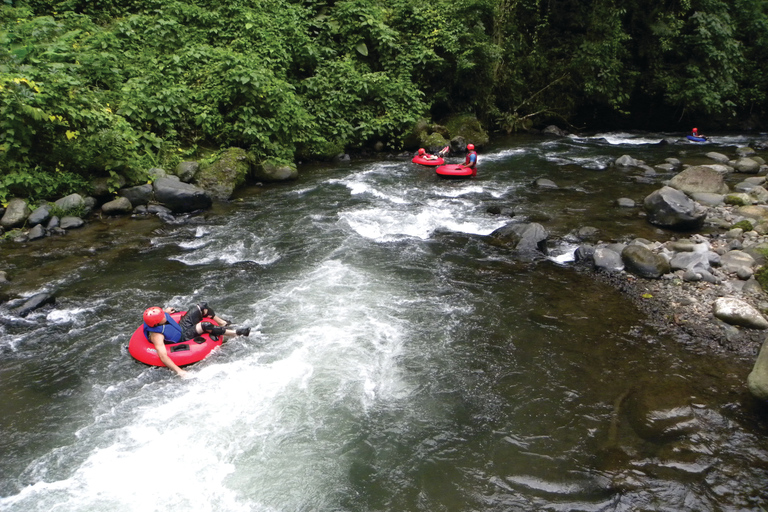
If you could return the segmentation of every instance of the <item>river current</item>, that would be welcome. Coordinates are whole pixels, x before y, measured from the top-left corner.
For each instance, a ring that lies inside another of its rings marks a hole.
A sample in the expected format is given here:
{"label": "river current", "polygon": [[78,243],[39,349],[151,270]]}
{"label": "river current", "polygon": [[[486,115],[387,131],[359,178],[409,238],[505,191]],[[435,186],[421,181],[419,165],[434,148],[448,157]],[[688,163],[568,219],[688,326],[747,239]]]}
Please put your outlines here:
{"label": "river current", "polygon": [[[752,139],[737,135],[718,137],[712,145],[657,144],[666,135],[613,133],[575,139],[517,137],[501,140],[482,150],[476,180],[442,180],[430,169],[397,158],[301,169],[297,182],[244,189],[236,200],[167,225],[156,218],[94,220],[80,232],[24,244],[0,245],[0,265],[14,280],[4,291],[11,298],[49,290],[58,302],[21,319],[12,315],[13,300],[0,307],[0,502],[1,511],[204,511],[231,512],[366,511],[703,511],[768,509],[768,414],[751,400],[744,382],[754,360],[698,351],[659,334],[623,295],[579,270],[572,260],[572,230],[594,225],[604,241],[641,237],[664,241],[674,235],[648,225],[635,210],[615,207],[619,196],[641,200],[672,175],[613,168],[615,158],[627,153],[654,166],[673,156],[687,163],[703,163],[706,150],[729,154]],[[219,315],[253,328],[250,338],[235,338],[191,369],[194,379],[182,380],[166,369],[146,367],[131,358],[125,347],[146,306],[159,305],[183,308],[206,299]],[[636,432],[622,405],[628,394],[639,389],[654,395],[683,394],[695,413],[698,428],[683,438],[648,440]],[[512,208],[517,218],[540,222],[552,233],[549,259],[524,261],[483,238],[512,219],[489,213],[491,205]],[[537,189],[530,184],[541,176],[557,182],[557,190]]]}

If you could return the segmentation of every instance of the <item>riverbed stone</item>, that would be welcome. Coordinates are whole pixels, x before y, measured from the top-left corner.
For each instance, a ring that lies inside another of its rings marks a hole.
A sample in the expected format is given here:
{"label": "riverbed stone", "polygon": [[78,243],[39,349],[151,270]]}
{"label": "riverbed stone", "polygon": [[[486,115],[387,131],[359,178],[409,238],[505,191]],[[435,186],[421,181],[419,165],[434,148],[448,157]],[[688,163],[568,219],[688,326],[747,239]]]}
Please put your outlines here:
{"label": "riverbed stone", "polygon": [[614,163],[615,167],[637,167],[643,164],[643,161],[637,160],[632,157],[628,155],[623,155],[616,159]]}
{"label": "riverbed stone", "polygon": [[618,206],[622,208],[633,208],[637,205],[636,204],[634,200],[630,198],[619,198],[616,202],[617,206]]}
{"label": "riverbed stone", "polygon": [[81,210],[85,207],[85,200],[80,194],[74,193],[57,200],[54,203],[55,208],[61,212],[70,213]]}
{"label": "riverbed stone", "polygon": [[768,336],[763,343],[752,369],[747,379],[748,389],[753,396],[764,401],[768,401]]}
{"label": "riverbed stone", "polygon": [[707,214],[707,209],[689,198],[681,191],[668,186],[664,187],[649,194],[644,201],[644,207],[647,213],[647,220],[653,224],[675,230],[688,230],[700,228],[703,224]]}
{"label": "riverbed stone", "polygon": [[728,192],[728,186],[724,183],[724,178],[722,174],[706,166],[691,166],[674,176],[669,182],[669,186],[682,191],[689,195],[695,193],[703,193],[724,194]]}
{"label": "riverbed stone", "polygon": [[557,184],[553,181],[549,179],[543,178],[539,178],[534,181],[534,185],[538,188],[551,189],[555,189],[559,188]]}
{"label": "riverbed stone", "polygon": [[742,173],[753,174],[757,174],[760,168],[760,164],[754,160],[750,158],[745,157],[737,160],[733,165],[736,172]]}
{"label": "riverbed stone", "polygon": [[605,246],[599,246],[594,249],[592,260],[593,258],[595,268],[613,272],[623,271],[624,267],[624,264],[620,253],[613,250]]}
{"label": "riverbed stone", "polygon": [[754,258],[746,252],[739,250],[731,250],[720,257],[720,262],[722,269],[728,272],[736,273],[741,269],[751,269],[755,264]]}
{"label": "riverbed stone", "polygon": [[513,222],[505,225],[491,233],[490,237],[497,244],[512,248],[517,251],[527,253],[537,252],[544,253],[546,250],[546,241],[549,235],[545,228],[541,224],[535,223],[523,223]]}
{"label": "riverbed stone", "polygon": [[715,161],[723,164],[727,164],[730,160],[729,157],[721,153],[717,152],[708,152],[705,156]]}
{"label": "riverbed stone", "polygon": [[131,204],[136,206],[149,204],[152,199],[153,191],[153,184],[144,184],[136,186],[124,188],[118,191],[119,196],[127,198]]}
{"label": "riverbed stone", "polygon": [[743,300],[732,297],[722,297],[715,300],[713,304],[713,313],[715,317],[731,325],[735,325],[748,328],[761,329],[768,329],[768,321],[762,316],[758,310]]}
{"label": "riverbed stone", "polygon": [[53,294],[45,292],[41,292],[30,297],[19,307],[13,310],[13,313],[19,316],[24,317],[33,311],[40,308],[45,305],[55,303],[55,297]]}
{"label": "riverbed stone", "polygon": [[670,271],[670,265],[664,257],[652,251],[643,245],[637,244],[630,244],[621,252],[621,258],[626,271],[644,278],[657,279]]}
{"label": "riverbed stone", "polygon": [[133,210],[133,206],[128,198],[122,196],[117,198],[102,205],[102,212],[107,215],[120,215],[129,214]]}
{"label": "riverbed stone", "polygon": [[194,183],[215,199],[226,200],[230,199],[237,187],[244,183],[251,169],[251,164],[246,151],[241,148],[229,148],[220,155],[218,159],[209,165],[202,165],[195,176]]}
{"label": "riverbed stone", "polygon": [[50,210],[50,206],[47,204],[43,204],[30,213],[26,223],[30,226],[33,226],[47,222],[50,218],[51,215]]}
{"label": "riverbed stone", "polygon": [[295,165],[291,163],[283,163],[267,160],[255,166],[253,172],[255,179],[266,182],[275,182],[291,180],[298,178],[298,171]]}
{"label": "riverbed stone", "polygon": [[66,230],[79,228],[83,226],[85,223],[83,219],[79,217],[73,216],[63,216],[60,221],[59,227]]}
{"label": "riverbed stone", "polygon": [[736,154],[741,157],[748,157],[752,156],[756,154],[756,152],[752,147],[744,146],[736,149]]}
{"label": "riverbed stone", "polygon": [[42,224],[38,224],[28,231],[28,238],[30,241],[45,237],[47,233],[45,229]]}
{"label": "riverbed stone", "polygon": [[725,195],[724,199],[724,203],[729,205],[738,206],[746,206],[751,205],[755,203],[754,199],[748,194],[743,192],[734,192]]}
{"label": "riverbed stone", "polygon": [[28,217],[32,212],[25,200],[20,198],[12,198],[9,202],[5,212],[0,220],[0,225],[5,229],[11,229],[22,226]]}
{"label": "riverbed stone", "polygon": [[175,213],[183,213],[208,208],[212,205],[212,199],[210,194],[201,188],[193,185],[181,182],[176,176],[170,176],[165,178],[161,178],[153,182],[154,194],[156,200],[170,209]]}

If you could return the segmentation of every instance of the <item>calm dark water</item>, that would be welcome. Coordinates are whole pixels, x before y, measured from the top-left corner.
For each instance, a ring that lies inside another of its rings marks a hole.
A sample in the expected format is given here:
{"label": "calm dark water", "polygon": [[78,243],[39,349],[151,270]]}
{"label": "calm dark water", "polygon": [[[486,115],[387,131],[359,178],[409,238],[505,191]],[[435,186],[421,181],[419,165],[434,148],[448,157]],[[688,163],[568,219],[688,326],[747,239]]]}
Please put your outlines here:
{"label": "calm dark water", "polygon": [[[731,135],[708,147],[686,144],[656,145],[662,134],[608,134],[585,139],[510,138],[482,151],[479,177],[470,181],[441,181],[432,171],[398,159],[358,162],[348,166],[305,168],[298,182],[245,190],[236,201],[168,226],[153,218],[104,220],[68,237],[0,247],[0,268],[7,269],[14,282],[1,292],[11,298],[43,291],[56,292],[57,305],[20,320],[8,312],[14,301],[0,307],[0,411],[0,511],[109,511],[184,510],[215,511],[718,510],[768,509],[768,414],[749,398],[744,383],[753,360],[696,352],[656,333],[639,312],[617,292],[597,282],[570,262],[568,233],[585,225],[597,227],[604,241],[638,236],[666,241],[671,235],[646,224],[635,210],[619,210],[612,202],[621,196],[640,200],[671,176],[615,169],[609,164],[624,153],[655,165],[670,157],[697,164],[710,149],[731,155],[750,138]],[[204,298],[226,317],[254,328],[250,339],[236,338],[191,370],[195,378],[184,382],[165,369],[148,368],[132,360],[124,348],[145,307],[155,304],[184,307]],[[511,207],[519,218],[540,221],[552,233],[552,260],[522,261],[482,238],[511,219],[487,213],[492,205]],[[683,407],[693,426],[678,436],[650,436],[637,426],[638,409],[666,414]],[[555,180],[558,190],[538,190],[530,185],[538,176]]]}

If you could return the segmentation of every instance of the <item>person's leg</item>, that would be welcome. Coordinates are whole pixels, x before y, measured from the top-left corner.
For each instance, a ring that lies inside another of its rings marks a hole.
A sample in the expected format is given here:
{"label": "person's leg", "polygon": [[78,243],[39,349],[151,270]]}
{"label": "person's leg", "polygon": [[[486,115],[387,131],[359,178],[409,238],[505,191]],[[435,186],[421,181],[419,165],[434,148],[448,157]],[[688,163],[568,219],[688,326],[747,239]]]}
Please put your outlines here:
{"label": "person's leg", "polygon": [[215,325],[210,322],[200,322],[195,327],[198,334],[207,333],[220,336],[222,335],[230,337],[240,335],[245,336],[249,336],[250,332],[250,328],[249,327],[234,329],[227,329],[224,327]]}

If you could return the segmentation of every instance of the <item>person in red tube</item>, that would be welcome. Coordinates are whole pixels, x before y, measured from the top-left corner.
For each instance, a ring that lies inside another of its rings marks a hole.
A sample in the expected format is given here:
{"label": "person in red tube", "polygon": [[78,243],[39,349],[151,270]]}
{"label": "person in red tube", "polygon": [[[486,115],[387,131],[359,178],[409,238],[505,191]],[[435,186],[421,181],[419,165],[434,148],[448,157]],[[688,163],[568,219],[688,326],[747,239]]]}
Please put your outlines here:
{"label": "person in red tube", "polygon": [[144,324],[143,325],[145,337],[154,345],[160,359],[164,365],[174,371],[182,378],[186,378],[188,373],[173,362],[168,355],[165,345],[183,342],[205,333],[215,336],[249,336],[251,328],[245,327],[234,329],[227,329],[228,322],[216,315],[205,301],[190,308],[184,316],[177,322],[170,314],[178,312],[173,308],[164,309],[154,306],[146,309],[143,315]]}
{"label": "person in red tube", "polygon": [[464,166],[472,169],[472,176],[476,176],[477,170],[476,168],[477,164],[477,153],[475,152],[475,148],[474,144],[467,144],[467,150],[468,152],[465,158]]}

